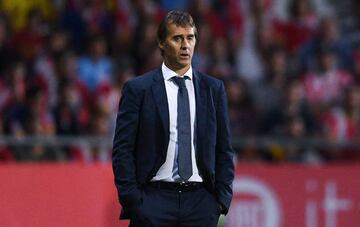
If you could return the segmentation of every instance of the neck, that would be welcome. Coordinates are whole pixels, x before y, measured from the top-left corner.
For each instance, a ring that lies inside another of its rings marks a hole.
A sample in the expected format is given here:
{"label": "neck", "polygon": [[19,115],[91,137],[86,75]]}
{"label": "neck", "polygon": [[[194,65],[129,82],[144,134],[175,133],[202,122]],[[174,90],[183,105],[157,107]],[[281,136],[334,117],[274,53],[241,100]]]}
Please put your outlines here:
{"label": "neck", "polygon": [[190,66],[191,65],[187,65],[184,67],[176,67],[171,65],[166,61],[164,61],[164,64],[170,69],[174,71],[177,75],[182,76],[189,70]]}

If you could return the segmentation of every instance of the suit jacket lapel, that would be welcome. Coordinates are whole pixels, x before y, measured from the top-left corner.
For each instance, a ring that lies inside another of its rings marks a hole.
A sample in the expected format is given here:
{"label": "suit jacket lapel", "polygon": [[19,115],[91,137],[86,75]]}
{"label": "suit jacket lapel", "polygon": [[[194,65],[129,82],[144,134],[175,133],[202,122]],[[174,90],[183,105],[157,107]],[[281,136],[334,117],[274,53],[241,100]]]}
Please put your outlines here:
{"label": "suit jacket lapel", "polygon": [[[196,114],[195,118],[196,128],[196,133],[195,135],[197,151],[196,155],[198,156],[205,138],[206,134],[207,110],[208,101],[207,92],[207,87],[205,83],[201,78],[201,75],[197,72],[193,70],[193,80],[195,92],[196,104]],[[152,86],[152,91],[153,95],[161,120],[164,132],[167,138],[163,138],[167,141],[169,140],[169,114],[168,103],[165,85],[163,76],[160,68],[154,75],[154,83]]]}
{"label": "suit jacket lapel", "polygon": [[169,136],[169,116],[168,103],[165,85],[163,76],[160,68],[154,75],[154,83],[152,87],[152,91],[156,105],[158,109],[162,124],[166,135]]}
{"label": "suit jacket lapel", "polygon": [[196,124],[196,136],[195,134],[196,141],[197,153],[196,155],[198,156],[200,151],[201,151],[202,142],[204,141],[206,133],[207,111],[207,88],[205,83],[202,79],[200,74],[198,72],[194,71],[193,76],[193,81],[195,90],[196,106],[196,118],[195,116]]}

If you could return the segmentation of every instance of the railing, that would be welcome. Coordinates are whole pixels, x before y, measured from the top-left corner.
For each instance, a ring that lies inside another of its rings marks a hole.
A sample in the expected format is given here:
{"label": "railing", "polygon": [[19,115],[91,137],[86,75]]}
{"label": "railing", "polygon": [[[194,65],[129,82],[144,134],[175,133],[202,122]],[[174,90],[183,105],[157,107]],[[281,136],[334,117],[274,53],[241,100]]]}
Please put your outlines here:
{"label": "railing", "polygon": [[[267,147],[274,144],[285,147],[292,147],[296,146],[318,148],[325,148],[340,149],[345,147],[348,148],[360,148],[360,140],[346,141],[335,140],[320,138],[315,138],[311,137],[298,139],[282,137],[234,137],[233,140],[233,146],[237,148],[245,147],[250,145],[256,148],[262,148]],[[110,137],[82,136],[53,136],[49,137],[29,136],[24,137],[4,136],[0,136],[0,145],[11,145],[9,146],[27,145],[31,146],[33,145],[60,146],[79,145],[83,144],[94,145],[112,146],[113,139],[109,136]]]}
{"label": "railing", "polygon": [[84,136],[51,136],[46,137],[32,136],[21,137],[5,136],[0,136],[0,145],[8,145],[12,146],[25,145],[33,146],[31,145],[39,145],[39,144],[47,146],[60,146],[79,145],[85,143],[91,145],[107,145],[112,146],[112,138],[106,137]]}
{"label": "railing", "polygon": [[315,148],[330,149],[354,148],[360,148],[360,140],[355,140],[349,141],[339,140],[320,138],[309,137],[305,138],[297,138],[275,137],[245,137],[243,138],[235,138],[233,141],[233,146],[241,148],[249,145],[254,146],[257,148],[265,148],[270,146],[276,144],[285,148],[294,147],[294,146]]}

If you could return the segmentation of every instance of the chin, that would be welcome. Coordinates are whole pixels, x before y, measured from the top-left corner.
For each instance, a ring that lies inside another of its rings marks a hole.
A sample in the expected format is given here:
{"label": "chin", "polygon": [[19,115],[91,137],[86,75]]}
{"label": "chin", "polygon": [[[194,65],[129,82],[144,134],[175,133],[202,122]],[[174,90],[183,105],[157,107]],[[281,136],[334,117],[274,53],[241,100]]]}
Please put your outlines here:
{"label": "chin", "polygon": [[191,60],[179,60],[179,65],[182,65],[183,67],[187,66],[191,64]]}

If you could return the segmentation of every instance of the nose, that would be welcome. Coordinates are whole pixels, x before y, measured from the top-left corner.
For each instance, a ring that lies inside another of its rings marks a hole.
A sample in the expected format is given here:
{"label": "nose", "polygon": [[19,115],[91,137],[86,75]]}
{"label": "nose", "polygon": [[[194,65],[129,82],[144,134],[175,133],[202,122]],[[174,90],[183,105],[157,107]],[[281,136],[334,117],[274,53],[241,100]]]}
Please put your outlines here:
{"label": "nose", "polygon": [[181,48],[183,49],[187,49],[190,45],[188,40],[187,39],[183,39],[183,40],[181,44]]}

